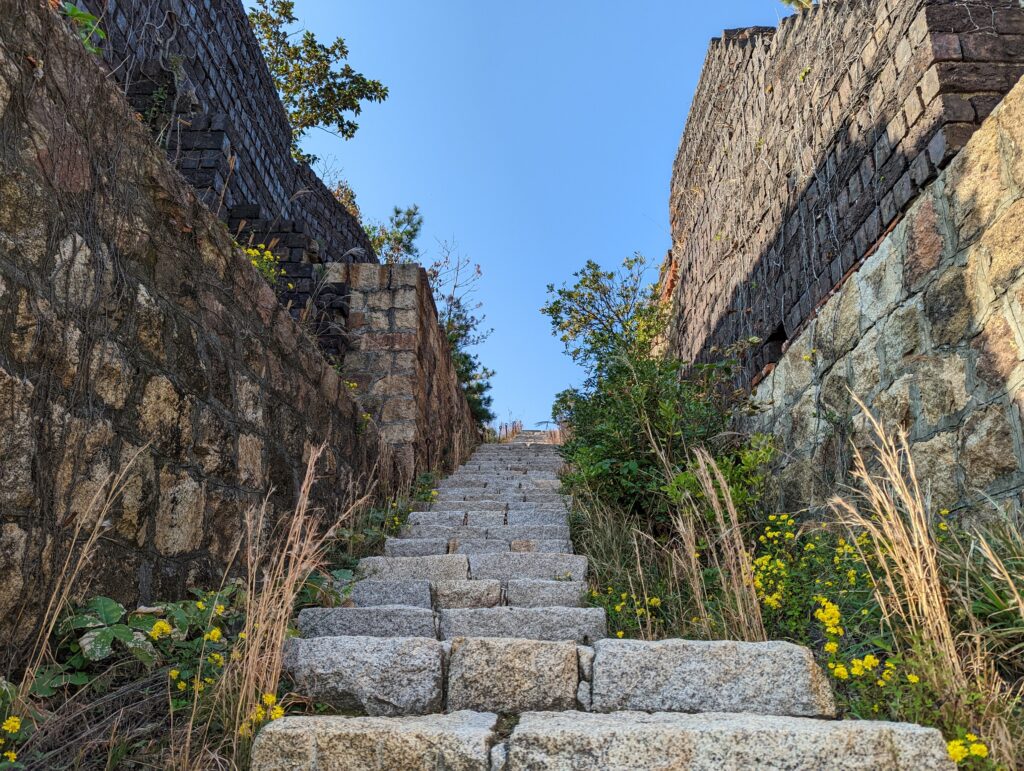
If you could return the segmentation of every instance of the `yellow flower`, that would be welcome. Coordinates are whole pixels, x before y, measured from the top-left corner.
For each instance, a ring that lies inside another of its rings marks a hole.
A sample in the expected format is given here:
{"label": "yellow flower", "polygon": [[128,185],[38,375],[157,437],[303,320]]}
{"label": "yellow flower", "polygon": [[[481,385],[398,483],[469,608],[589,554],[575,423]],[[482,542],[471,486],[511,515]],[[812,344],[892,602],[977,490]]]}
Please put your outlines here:
{"label": "yellow flower", "polygon": [[850,672],[853,676],[857,677],[863,675],[865,671],[862,659],[853,659],[851,663]]}
{"label": "yellow flower", "polygon": [[177,682],[177,689],[180,691],[184,691],[187,687],[186,681],[182,680]]}
{"label": "yellow flower", "polygon": [[239,640],[246,640],[248,635],[244,632],[239,632],[238,637]]}
{"label": "yellow flower", "polygon": [[159,618],[154,624],[148,634],[152,639],[157,640],[172,633],[172,626],[165,620]]}
{"label": "yellow flower", "polygon": [[648,600],[648,604],[652,607],[656,608],[660,607],[661,603],[661,599],[657,597],[653,597]]}
{"label": "yellow flower", "polygon": [[178,679],[180,673],[178,669],[173,669],[169,671],[169,677],[174,680]]}
{"label": "yellow flower", "polygon": [[965,734],[965,739],[969,742],[977,742],[978,740],[978,736],[972,733],[969,733]]}
{"label": "yellow flower", "polygon": [[10,750],[3,753],[3,757],[5,757],[9,762],[13,763],[17,760],[17,756],[16,751]]}
{"label": "yellow flower", "polygon": [[954,762],[958,763],[966,758],[969,752],[963,741],[958,739],[959,740],[953,740],[947,743],[947,751],[950,757]]}
{"label": "yellow flower", "polygon": [[838,650],[838,645],[835,641],[830,641],[824,644],[824,648],[825,652],[831,654],[835,654]]}
{"label": "yellow flower", "polygon": [[619,638],[623,638],[624,636],[624,632],[623,630],[619,630],[616,632],[616,636]]}
{"label": "yellow flower", "polygon": [[206,608],[205,602],[200,601],[195,602],[197,608],[201,611],[205,610]]}
{"label": "yellow flower", "polygon": [[841,664],[837,664],[832,670],[833,675],[838,679],[845,680],[849,678],[849,673],[846,667]]}
{"label": "yellow flower", "polygon": [[938,524],[938,528],[943,531],[947,531],[949,528],[948,524],[945,522],[941,522]]}
{"label": "yellow flower", "polygon": [[270,720],[275,720],[279,719],[283,717],[285,713],[284,708],[279,705],[273,707],[270,713]]}
{"label": "yellow flower", "polygon": [[215,613],[218,615],[223,615],[226,609],[224,605],[223,604],[219,604],[215,606]]}
{"label": "yellow flower", "polygon": [[222,633],[219,627],[212,627],[208,632],[204,634],[204,640],[212,642],[219,642],[222,638]]}
{"label": "yellow flower", "polygon": [[251,727],[248,721],[246,721],[240,726],[238,731],[239,735],[243,737],[247,737],[251,735],[252,731]]}
{"label": "yellow flower", "polygon": [[863,662],[864,667],[869,670],[873,669],[879,665],[880,661],[873,654],[869,654],[864,657]]}
{"label": "yellow flower", "polygon": [[978,742],[974,742],[969,745],[969,753],[974,756],[984,758],[988,756],[988,748],[984,743]]}
{"label": "yellow flower", "polygon": [[276,704],[277,698],[274,693],[264,693],[261,700],[264,705],[268,706],[272,706]]}
{"label": "yellow flower", "polygon": [[218,667],[222,667],[224,664],[224,658],[222,654],[218,652],[212,652],[207,659],[210,663]]}
{"label": "yellow flower", "polygon": [[20,730],[22,723],[20,717],[11,715],[0,725],[0,729],[9,734],[15,734]]}
{"label": "yellow flower", "polygon": [[913,684],[918,683],[920,679],[918,675],[909,672],[906,676],[907,681]]}

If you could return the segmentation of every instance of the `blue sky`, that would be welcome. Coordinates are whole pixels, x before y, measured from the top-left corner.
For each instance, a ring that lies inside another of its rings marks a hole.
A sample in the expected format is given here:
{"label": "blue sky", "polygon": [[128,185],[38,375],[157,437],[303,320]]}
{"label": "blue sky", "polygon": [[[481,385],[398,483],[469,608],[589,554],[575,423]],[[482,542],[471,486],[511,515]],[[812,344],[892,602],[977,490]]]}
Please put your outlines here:
{"label": "blue sky", "polygon": [[495,332],[479,351],[483,362],[494,369],[494,406],[500,420],[520,418],[530,427],[549,418],[554,394],[581,379],[539,311],[546,298],[545,285],[564,281],[588,258],[610,267],[637,250],[659,264],[670,244],[667,204],[671,167],[710,39],[726,28],[774,24],[789,11],[777,0],[640,0],[614,3],[607,0],[522,0],[511,4],[471,0],[296,0],[296,15],[322,39],[346,38],[352,67],[390,87],[389,100],[365,107],[356,137],[346,142],[315,130],[305,146],[351,182],[365,216],[384,219],[395,205],[419,204],[426,220],[421,245],[429,258],[440,240],[453,241],[484,269],[478,297]]}

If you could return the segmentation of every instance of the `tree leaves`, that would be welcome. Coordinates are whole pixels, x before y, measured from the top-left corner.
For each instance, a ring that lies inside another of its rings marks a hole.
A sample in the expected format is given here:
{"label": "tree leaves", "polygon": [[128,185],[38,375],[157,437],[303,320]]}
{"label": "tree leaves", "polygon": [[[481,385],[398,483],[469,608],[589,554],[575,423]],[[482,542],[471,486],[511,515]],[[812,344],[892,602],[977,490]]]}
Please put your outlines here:
{"label": "tree leaves", "polygon": [[302,153],[298,143],[310,128],[321,127],[347,140],[354,135],[359,125],[347,115],[360,115],[362,101],[381,102],[388,97],[388,89],[381,82],[367,78],[346,63],[349,53],[344,40],[338,37],[329,45],[322,44],[310,30],[289,31],[297,21],[292,0],[257,0],[256,8],[249,13],[249,19],[288,116],[293,131],[292,152],[299,161],[314,162],[315,157]]}

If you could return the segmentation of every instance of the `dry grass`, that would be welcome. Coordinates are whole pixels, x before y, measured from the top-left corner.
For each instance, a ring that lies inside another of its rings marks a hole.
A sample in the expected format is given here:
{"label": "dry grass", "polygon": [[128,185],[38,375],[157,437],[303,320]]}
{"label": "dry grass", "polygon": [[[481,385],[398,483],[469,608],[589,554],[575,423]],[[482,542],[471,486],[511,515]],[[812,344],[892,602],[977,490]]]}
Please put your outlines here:
{"label": "dry grass", "polygon": [[245,768],[247,764],[253,734],[259,723],[251,720],[265,694],[277,694],[281,678],[284,647],[298,597],[310,575],[325,568],[329,547],[337,532],[366,501],[366,496],[354,501],[343,515],[326,527],[322,513],[310,508],[310,495],[316,479],[316,466],[325,449],[321,446],[311,453],[295,508],[285,521],[282,530],[268,534],[268,502],[251,509],[246,514],[243,554],[245,579],[243,640],[237,649],[239,656],[229,660],[211,695],[201,701],[195,698],[187,723],[172,733],[180,739],[172,743],[169,760],[172,768]]}
{"label": "dry grass", "polygon": [[[940,692],[939,717],[949,726],[965,726],[986,738],[994,759],[1014,768],[1024,752],[1024,740],[1015,726],[1014,714],[1019,705],[1020,690],[1001,678],[981,633],[986,620],[975,616],[973,603],[950,586],[942,567],[942,552],[919,482],[904,432],[889,434],[861,403],[875,437],[869,460],[855,447],[853,474],[859,494],[852,500],[837,497],[830,503],[842,522],[853,531],[869,534],[864,561],[871,571],[874,594],[894,641],[904,654],[920,662],[931,684]],[[1015,594],[1014,581],[999,556],[982,537],[977,541],[990,566],[993,578],[1005,582]]]}
{"label": "dry grass", "polygon": [[[740,518],[731,497],[728,484],[711,455],[702,449],[695,451],[697,479],[714,515],[713,522],[705,527],[705,537],[710,546],[708,558],[719,578],[721,602],[720,615],[724,633],[728,639],[751,641],[765,641],[767,637],[761,614],[760,603],[756,594],[751,557],[745,546]],[[687,514],[696,523],[702,522],[702,511],[691,501]]]}
{"label": "dry grass", "polygon": [[744,543],[742,525],[724,477],[711,456],[702,450],[694,452],[695,470],[708,510],[690,497],[673,511],[673,538],[661,543],[620,512],[612,509],[584,491],[577,491],[574,535],[592,565],[597,589],[606,584],[618,584],[640,597],[659,596],[663,601],[660,612],[663,623],[656,627],[648,613],[636,619],[641,638],[650,639],[661,637],[688,637],[761,641],[767,638],[754,585],[752,561]]}

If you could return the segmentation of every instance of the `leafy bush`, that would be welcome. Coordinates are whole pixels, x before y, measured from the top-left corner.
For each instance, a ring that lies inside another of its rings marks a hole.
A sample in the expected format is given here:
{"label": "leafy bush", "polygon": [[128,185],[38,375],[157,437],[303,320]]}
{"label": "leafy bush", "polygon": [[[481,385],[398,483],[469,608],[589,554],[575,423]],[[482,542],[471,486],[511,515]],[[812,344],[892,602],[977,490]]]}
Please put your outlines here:
{"label": "leafy bush", "polygon": [[259,244],[244,249],[246,255],[249,259],[251,264],[267,282],[271,287],[276,289],[280,281],[285,275],[285,271],[280,265],[280,259],[264,244]]}
{"label": "leafy bush", "polygon": [[770,437],[736,434],[733,419],[747,404],[730,386],[739,348],[724,352],[721,363],[693,367],[654,352],[663,321],[655,293],[643,283],[643,260],[634,257],[615,273],[588,262],[572,286],[549,290],[553,298],[544,309],[570,355],[588,375],[582,387],[561,393],[554,406],[555,419],[569,426],[563,453],[571,465],[562,480],[576,500],[571,529],[579,551],[591,558],[591,603],[606,609],[612,634],[650,639],[672,636],[712,639],[785,639],[810,646],[831,678],[842,714],[849,717],[917,722],[942,729],[951,758],[961,767],[974,769],[1024,766],[1022,687],[1024,676],[1024,536],[1016,516],[1002,511],[997,524],[957,525],[947,511],[931,512],[922,500],[905,438],[889,436],[875,421],[876,442],[868,461],[855,446],[854,498],[833,501],[833,515],[771,512],[764,507],[766,472],[776,453]]}

